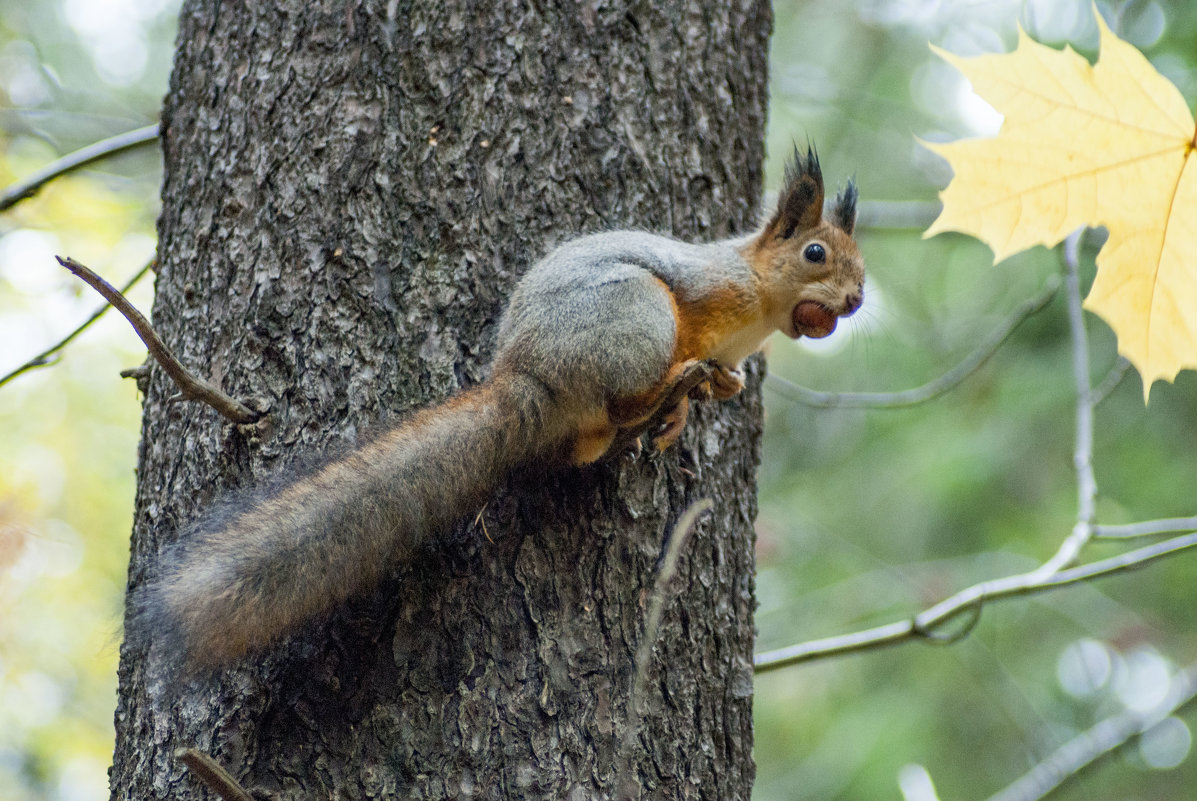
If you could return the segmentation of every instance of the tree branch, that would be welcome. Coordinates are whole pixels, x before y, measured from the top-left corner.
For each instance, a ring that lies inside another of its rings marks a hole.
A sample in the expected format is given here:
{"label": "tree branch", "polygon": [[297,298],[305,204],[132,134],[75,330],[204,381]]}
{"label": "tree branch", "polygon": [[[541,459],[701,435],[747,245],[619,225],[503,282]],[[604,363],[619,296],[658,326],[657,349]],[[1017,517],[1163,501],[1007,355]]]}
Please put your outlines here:
{"label": "tree branch", "polygon": [[1132,524],[1112,525],[1098,525],[1094,526],[1093,534],[1095,539],[1123,539],[1150,536],[1168,533],[1197,530],[1197,517],[1159,519]]}
{"label": "tree branch", "polygon": [[[6,383],[27,371],[51,364],[49,358],[62,349],[98,319],[110,308],[112,304],[105,304],[96,310],[89,318],[58,342],[45,350],[34,356],[21,365],[0,378],[0,387]],[[144,275],[155,267],[157,258],[153,258],[145,265],[118,290],[122,295],[130,290]]]}
{"label": "tree branch", "polygon": [[907,229],[924,230],[933,222],[940,212],[942,205],[939,201],[865,201],[860,203],[857,224],[857,229],[890,229],[903,230]]}
{"label": "tree branch", "polygon": [[1021,323],[1047,306],[1058,290],[1060,282],[1056,276],[1051,276],[1040,292],[1022,303],[968,356],[946,373],[918,387],[894,392],[855,392],[833,393],[810,390],[771,373],[766,376],[766,386],[786,398],[817,408],[894,408],[914,405],[934,399],[955,387],[981,367],[1009,338]]}
{"label": "tree branch", "polygon": [[176,398],[202,401],[233,422],[243,424],[255,422],[261,415],[223,393],[213,385],[189,372],[159,338],[147,319],[114,287],[87,267],[69,258],[56,257],[61,264],[107,299],[130,323],[149,351],[179,388],[179,393]]}
{"label": "tree branch", "polygon": [[156,140],[159,135],[158,123],[126,132],[94,143],[52,162],[25,179],[11,185],[0,192],[0,212],[7,210],[22,200],[33,196],[46,184],[63,175],[87,165]]}
{"label": "tree branch", "polygon": [[893,645],[916,639],[940,642],[954,642],[962,636],[962,632],[946,635],[937,635],[935,631],[967,612],[977,616],[985,603],[1015,597],[1031,595],[1100,577],[1128,571],[1197,546],[1197,532],[1173,538],[1116,556],[1046,575],[1039,570],[975,584],[909,619],[849,634],[809,641],[757,655],[754,660],[755,672],[761,673],[813,660]]}
{"label": "tree branch", "polygon": [[1039,801],[1053,792],[1065,782],[1102,757],[1124,746],[1197,699],[1197,662],[1172,678],[1167,695],[1157,706],[1146,712],[1139,712],[1129,709],[1105,719],[1065,744],[1008,787],[990,797],[987,801]]}
{"label": "tree branch", "polygon": [[1096,505],[1097,486],[1092,462],[1094,406],[1091,385],[1087,337],[1084,322],[1079,275],[1079,243],[1085,228],[1080,228],[1065,239],[1062,255],[1065,271],[1065,284],[1072,353],[1072,360],[1076,399],[1074,465],[1077,475],[1078,506],[1076,522],[1072,531],[1054,555],[1035,572],[1045,579],[1075,562],[1081,550],[1092,539]]}
{"label": "tree branch", "polygon": [[1092,402],[1095,407],[1101,403],[1122,381],[1129,369],[1131,363],[1126,358],[1119,356],[1115,363],[1102,380],[1092,391]]}

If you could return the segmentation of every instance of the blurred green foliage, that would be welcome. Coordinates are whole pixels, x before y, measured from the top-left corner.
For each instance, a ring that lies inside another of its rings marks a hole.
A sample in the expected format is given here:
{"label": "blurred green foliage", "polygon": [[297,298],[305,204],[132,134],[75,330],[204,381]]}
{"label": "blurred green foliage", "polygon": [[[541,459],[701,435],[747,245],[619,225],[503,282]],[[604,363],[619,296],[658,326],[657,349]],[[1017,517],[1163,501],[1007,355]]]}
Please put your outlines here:
{"label": "blurred green foliage", "polygon": [[[769,390],[758,549],[759,651],[900,620],[976,582],[1031,569],[1054,552],[1076,520],[1076,484],[1073,466],[1075,398],[1063,295],[1023,324],[989,363],[951,393],[918,407],[884,410],[814,410]],[[903,768],[920,764],[944,799],[981,799],[1004,787],[1076,733],[1166,687],[1169,672],[1197,657],[1197,621],[1191,613],[1197,558],[1183,556],[1136,573],[986,608],[973,634],[950,648],[915,644],[767,673],[757,680],[757,799],[898,798]],[[774,179],[792,139],[817,143],[830,184],[855,173],[864,200],[931,200],[951,176],[947,166],[917,143],[990,133],[998,121],[968,97],[967,83],[928,50],[927,41],[962,55],[1013,48],[1019,23],[1036,39],[1094,55],[1098,37],[1089,2],[820,2],[777,3],[769,145]],[[1059,254],[1039,248],[992,267],[991,251],[971,239],[948,235],[922,241],[919,230],[868,230],[860,237],[871,277],[862,313],[825,344],[774,343],[769,370],[804,386],[826,390],[892,391],[921,385],[963,359],[1060,268]],[[1132,369],[1097,411],[1095,457],[1101,522],[1114,523],[1195,514],[1197,375],[1183,372],[1175,385],[1157,384],[1150,408],[1143,408],[1141,384]],[[1115,30],[1141,48],[1189,99],[1197,97],[1197,6],[1185,2],[1098,3]],[[1147,767],[1159,758],[1131,747],[1060,791],[1058,799],[1191,798],[1197,772],[1192,756],[1171,771]],[[1116,364],[1116,341],[1101,320],[1086,314],[1095,382]],[[1094,544],[1085,556],[1108,557],[1127,546]],[[1096,243],[1082,253],[1083,277],[1091,281]],[[1189,734],[1183,726],[1170,734],[1183,756]],[[1095,671],[1096,680],[1078,690],[1076,671]]]}
{"label": "blurred green foliage", "polygon": [[[144,359],[144,348],[120,316],[110,311],[63,352],[57,364],[31,372],[0,388],[0,800],[79,800],[107,798],[107,770],[112,756],[117,649],[127,562],[140,408],[134,385],[116,374]],[[0,0],[0,185],[5,186],[78,147],[155,121],[169,71],[176,3],[172,0]],[[155,146],[130,152],[58,180],[0,217],[0,374],[4,374],[64,336],[102,305],[100,298],[55,263],[54,254],[76,256],[119,286],[153,255],[160,164]],[[148,311],[153,294],[149,278],[130,294],[134,302]]]}
{"label": "blurred green foliage", "polygon": [[[1025,322],[987,365],[949,394],[918,407],[887,410],[818,410],[769,390],[758,549],[760,650],[901,619],[971,583],[1029,569],[1051,554],[1072,527],[1077,500],[1072,458],[1075,409],[1063,298]],[[912,776],[930,776],[944,799],[982,799],[1010,782],[1069,737],[1118,710],[1149,704],[1174,669],[1197,654],[1197,618],[1190,614],[1197,558],[1182,556],[1136,573],[986,608],[973,634],[951,648],[910,645],[782,670],[757,680],[757,798],[764,800],[898,798]],[[112,743],[116,650],[131,511],[139,407],[133,386],[115,376],[145,353],[122,320],[110,314],[67,350],[58,365],[22,377],[0,391],[0,798],[102,799]],[[856,176],[864,200],[932,201],[951,173],[917,142],[975,135],[997,124],[952,69],[928,52],[927,41],[964,55],[1012,47],[1018,22],[1035,38],[1093,55],[1097,40],[1088,0],[778,0],[773,44],[768,168],[775,186],[793,142],[817,144],[830,186]],[[956,235],[922,241],[919,230],[873,228],[860,234],[870,273],[866,308],[825,343],[773,343],[770,370],[802,385],[823,390],[897,391],[934,379],[966,356],[1060,268],[1058,255],[1038,248],[994,267],[986,247]],[[154,120],[167,82],[176,0],[0,0],[0,184],[8,184],[67,151]],[[74,255],[119,284],[152,256],[159,165],[149,147],[59,181],[0,218],[0,374],[64,335],[99,302],[52,262],[52,254]],[[1195,514],[1197,375],[1156,387],[1148,409],[1132,371],[1098,409],[1095,454],[1102,523]],[[1101,764],[1058,793],[1061,799],[1183,798],[1197,782],[1184,725]],[[1197,3],[1138,1],[1098,3],[1116,31],[1140,47],[1189,99],[1197,98]],[[1087,315],[1095,381],[1115,365],[1116,341],[1100,320]],[[1114,553],[1118,546],[1101,544],[1087,550],[1094,559]],[[1090,281],[1095,244],[1089,243],[1081,261]],[[151,287],[143,284],[132,299],[148,309]]]}

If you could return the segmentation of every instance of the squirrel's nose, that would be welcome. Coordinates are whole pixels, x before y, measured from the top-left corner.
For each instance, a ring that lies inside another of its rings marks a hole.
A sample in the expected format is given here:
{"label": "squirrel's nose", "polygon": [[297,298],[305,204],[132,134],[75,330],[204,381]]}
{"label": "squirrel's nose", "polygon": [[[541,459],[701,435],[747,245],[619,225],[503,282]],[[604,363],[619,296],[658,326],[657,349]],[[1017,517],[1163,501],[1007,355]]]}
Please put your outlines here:
{"label": "squirrel's nose", "polygon": [[844,298],[844,309],[841,316],[848,316],[854,313],[859,309],[863,302],[863,291],[858,291],[848,295]]}

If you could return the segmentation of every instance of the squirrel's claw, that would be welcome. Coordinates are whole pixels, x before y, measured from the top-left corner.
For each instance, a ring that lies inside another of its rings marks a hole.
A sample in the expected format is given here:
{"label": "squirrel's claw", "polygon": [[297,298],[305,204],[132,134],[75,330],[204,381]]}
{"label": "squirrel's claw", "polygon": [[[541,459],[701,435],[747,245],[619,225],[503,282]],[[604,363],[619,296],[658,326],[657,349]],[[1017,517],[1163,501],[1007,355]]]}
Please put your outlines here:
{"label": "squirrel's claw", "polygon": [[711,395],[716,399],[722,401],[729,399],[742,391],[745,385],[744,375],[741,370],[720,365],[716,365],[710,377],[708,385]]}

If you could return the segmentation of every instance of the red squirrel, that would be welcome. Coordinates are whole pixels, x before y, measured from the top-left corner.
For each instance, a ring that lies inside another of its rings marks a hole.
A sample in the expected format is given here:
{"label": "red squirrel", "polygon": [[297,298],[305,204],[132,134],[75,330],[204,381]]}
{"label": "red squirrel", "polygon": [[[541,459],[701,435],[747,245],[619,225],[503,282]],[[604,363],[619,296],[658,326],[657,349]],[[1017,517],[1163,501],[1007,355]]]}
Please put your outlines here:
{"label": "red squirrel", "polygon": [[687,420],[689,397],[729,399],[745,386],[739,365],[776,329],[793,338],[827,336],[863,303],[864,266],[853,236],[857,193],[850,181],[824,217],[824,185],[817,156],[809,147],[804,158],[795,150],[774,214],[754,235],[708,244],[690,244],[648,233],[620,231],[589,235],[565,243],[530,268],[516,286],[502,319],[490,378],[440,404],[423,410],[338,459],[268,495],[219,507],[185,532],[178,547],[163,554],[156,577],[138,597],[135,622],[144,637],[162,642],[166,653],[194,668],[219,668],[287,636],[304,623],[377,583],[390,564],[407,559],[421,544],[473,508],[480,507],[513,468],[548,457],[582,466],[638,440],[647,425],[661,421],[651,443],[660,451],[675,442]]}

